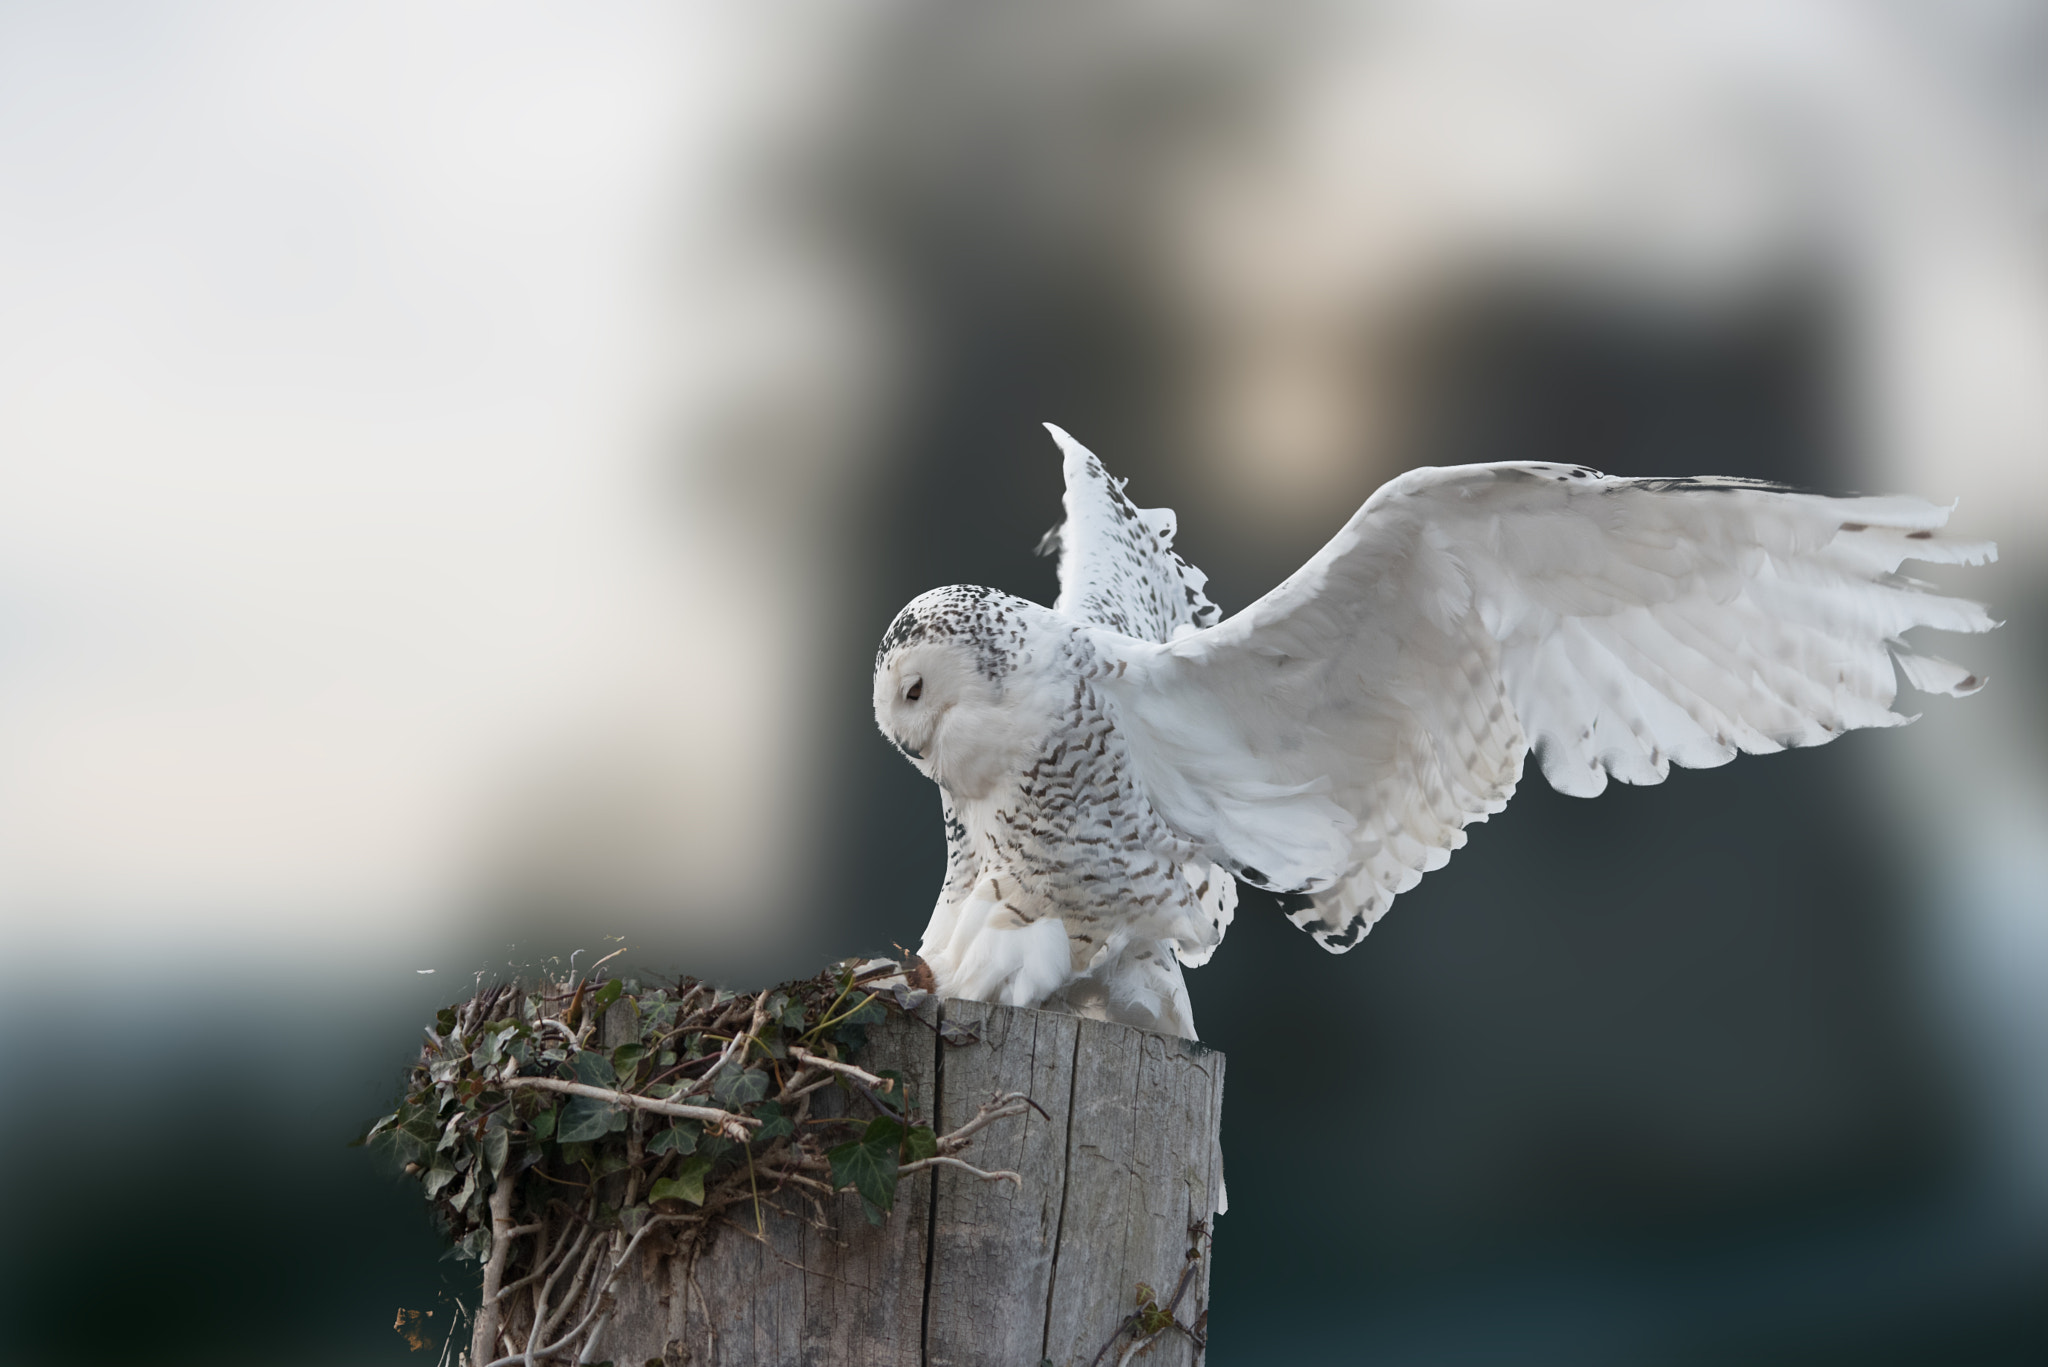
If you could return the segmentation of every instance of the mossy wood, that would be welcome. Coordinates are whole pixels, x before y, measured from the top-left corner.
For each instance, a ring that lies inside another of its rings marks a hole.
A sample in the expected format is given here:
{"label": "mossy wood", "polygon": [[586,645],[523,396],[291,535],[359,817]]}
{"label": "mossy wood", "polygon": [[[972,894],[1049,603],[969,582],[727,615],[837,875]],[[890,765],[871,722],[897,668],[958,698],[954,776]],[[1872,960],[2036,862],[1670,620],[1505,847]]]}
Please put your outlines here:
{"label": "mossy wood", "polygon": [[[992,1181],[944,1167],[905,1177],[889,1218],[872,1225],[852,1190],[824,1201],[825,1224],[804,1202],[763,1200],[760,1211],[729,1210],[710,1244],[694,1252],[658,1242],[617,1283],[615,1308],[591,1359],[634,1365],[904,1367],[1115,1363],[1148,1338],[1144,1362],[1159,1367],[1200,1362],[1208,1292],[1208,1239],[1222,1180],[1218,1143],[1225,1057],[1196,1043],[1071,1016],[966,1002],[945,1002],[873,1027],[861,1063],[870,1070],[901,1070],[917,1095],[932,1099],[934,1129],[956,1127],[999,1093],[1025,1092],[1043,1109],[987,1128],[976,1137],[972,1157],[981,1168],[1013,1170],[1021,1181]],[[932,1027],[941,1013],[973,1040],[947,1044]]]}

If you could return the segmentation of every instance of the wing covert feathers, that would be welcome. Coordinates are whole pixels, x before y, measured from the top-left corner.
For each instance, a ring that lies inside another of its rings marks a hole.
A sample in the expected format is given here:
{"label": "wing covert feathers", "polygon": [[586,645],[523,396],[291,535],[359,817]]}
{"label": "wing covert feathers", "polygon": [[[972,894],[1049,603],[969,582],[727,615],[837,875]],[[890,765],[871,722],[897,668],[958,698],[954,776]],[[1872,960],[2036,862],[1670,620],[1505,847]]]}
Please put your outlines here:
{"label": "wing covert feathers", "polygon": [[[1904,561],[1972,565],[1996,558],[1993,546],[1946,536],[1947,508],[1910,498],[1826,498],[1738,480],[1629,480],[1571,466],[1522,463],[1414,470],[1385,485],[1299,573],[1233,618],[1172,640],[1116,690],[1137,768],[1161,814],[1248,882],[1314,897],[1294,918],[1333,952],[1352,948],[1389,904],[1465,842],[1464,827],[1503,808],[1532,749],[1553,788],[1590,797],[1615,780],[1660,783],[1673,765],[1711,768],[1735,756],[1824,743],[1844,731],[1911,721],[1891,708],[1900,675],[1916,690],[1962,696],[1982,685],[1969,669],[1906,647],[1899,638],[1914,627],[1977,633],[1995,625],[1979,604],[1941,594],[1898,573]],[[1108,484],[1090,455],[1058,436],[1068,451],[1069,523],[1074,526],[1076,471]],[[1075,588],[1062,563],[1063,606]]]}
{"label": "wing covert feathers", "polygon": [[1124,482],[1108,475],[1095,455],[1057,426],[1045,424],[1063,453],[1066,519],[1041,542],[1041,552],[1058,548],[1060,593],[1054,610],[1142,640],[1165,643],[1179,630],[1206,627],[1218,621],[1221,613],[1203,592],[1207,577],[1171,549],[1177,523],[1172,509],[1140,509],[1124,494]]}

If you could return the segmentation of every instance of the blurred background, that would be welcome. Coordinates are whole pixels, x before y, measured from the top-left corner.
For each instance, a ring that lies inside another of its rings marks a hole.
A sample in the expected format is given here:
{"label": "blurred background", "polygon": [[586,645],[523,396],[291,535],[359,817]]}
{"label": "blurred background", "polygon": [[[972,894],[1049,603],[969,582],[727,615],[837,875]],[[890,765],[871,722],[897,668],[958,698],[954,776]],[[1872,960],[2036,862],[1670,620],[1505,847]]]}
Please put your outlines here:
{"label": "blurred background", "polygon": [[417,1361],[390,1326],[400,1306],[447,1314],[474,1268],[447,1262],[410,1185],[343,1143],[396,1096],[422,1020],[487,975],[572,958],[755,985],[918,937],[943,863],[935,793],[873,731],[867,692],[874,644],[899,605],[928,586],[977,581],[1050,602],[1054,568],[1030,549],[1061,513],[1051,419],[1095,448],[1141,503],[1179,510],[1182,548],[1233,611],[1301,564],[1382,480],[1411,465],[1535,457],[1636,474],[1723,473],[1960,501],[1954,526],[2001,542],[1999,564],[1942,578],[2007,620],[1995,636],[1941,646],[1993,679],[1968,703],[1931,700],[1919,725],[1575,802],[1537,779],[1348,957],[1330,958],[1249,893],[1224,953],[1190,980],[1205,1038],[1233,1056],[1211,1333],[1216,1363],[2041,1363],[2048,1347],[2048,98],[2048,6],[2033,0],[1821,0],[1000,3],[45,3],[5,0],[0,26],[0,1153],[0,1357],[11,1363]]}

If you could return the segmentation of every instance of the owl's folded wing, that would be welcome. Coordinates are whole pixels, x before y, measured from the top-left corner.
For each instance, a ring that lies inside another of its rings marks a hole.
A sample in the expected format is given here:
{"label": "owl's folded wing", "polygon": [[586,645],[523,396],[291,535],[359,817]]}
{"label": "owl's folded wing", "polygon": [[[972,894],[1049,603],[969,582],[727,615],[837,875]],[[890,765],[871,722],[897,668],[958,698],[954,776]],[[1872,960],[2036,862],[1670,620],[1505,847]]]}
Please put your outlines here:
{"label": "owl's folded wing", "polygon": [[1826,498],[1735,480],[1626,480],[1575,467],[1529,463],[1414,470],[1385,485],[1301,571],[1235,617],[1143,654],[1114,691],[1138,773],[1159,812],[1248,882],[1315,897],[1294,919],[1333,952],[1351,948],[1393,900],[1465,842],[1464,827],[1504,807],[1531,746],[1553,788],[1591,797],[1608,782],[1659,783],[1672,765],[1710,767],[1747,753],[1822,743],[1850,728],[1897,725],[1895,666],[1917,690],[1962,695],[1980,686],[1969,670],[1907,649],[1898,638],[1914,626],[1975,633],[1995,626],[1981,607],[1897,575],[1901,562],[1983,563],[1995,548],[1944,537],[1947,509],[1909,498]]}

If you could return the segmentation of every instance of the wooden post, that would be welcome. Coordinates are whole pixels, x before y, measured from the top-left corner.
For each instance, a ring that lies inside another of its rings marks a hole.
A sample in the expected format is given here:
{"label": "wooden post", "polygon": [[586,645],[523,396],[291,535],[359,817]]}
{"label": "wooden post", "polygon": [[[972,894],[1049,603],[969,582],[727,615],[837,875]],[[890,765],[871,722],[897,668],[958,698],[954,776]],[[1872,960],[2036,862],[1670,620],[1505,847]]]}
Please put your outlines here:
{"label": "wooden post", "polygon": [[[609,1326],[584,1360],[697,1367],[968,1367],[1112,1364],[1148,1335],[1147,1367],[1190,1367],[1202,1358],[1194,1336],[1207,1327],[1208,1239],[1223,1181],[1218,1144],[1225,1056],[1194,1042],[1060,1014],[949,1000],[942,1019],[973,1034],[971,1043],[942,1043],[931,1006],[924,1022],[897,1017],[873,1030],[863,1067],[902,1070],[939,1131],[958,1125],[998,1092],[1025,1091],[1044,1109],[984,1129],[966,1156],[980,1168],[1015,1170],[1023,1182],[991,1182],[947,1168],[905,1177],[886,1223],[872,1227],[850,1191],[826,1201],[827,1229],[791,1191],[765,1205],[759,1232],[751,1214],[728,1221],[690,1269],[684,1249],[662,1248],[623,1275]],[[1155,1313],[1139,1323],[1141,1282],[1151,1289]]]}

